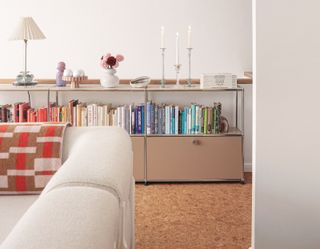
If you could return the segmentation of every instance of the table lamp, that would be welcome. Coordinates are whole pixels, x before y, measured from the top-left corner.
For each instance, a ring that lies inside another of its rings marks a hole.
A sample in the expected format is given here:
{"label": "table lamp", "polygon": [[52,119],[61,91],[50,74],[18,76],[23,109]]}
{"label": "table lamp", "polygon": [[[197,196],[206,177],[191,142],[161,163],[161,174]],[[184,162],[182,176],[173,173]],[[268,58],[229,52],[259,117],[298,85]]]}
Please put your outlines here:
{"label": "table lamp", "polygon": [[14,82],[14,85],[24,86],[28,86],[37,84],[34,80],[34,76],[28,71],[27,70],[27,48],[28,40],[37,40],[44,39],[46,38],[40,29],[35,22],[32,17],[22,17],[19,21],[18,25],[17,26],[9,40],[23,40],[25,44],[24,61],[24,71],[21,71],[16,78],[16,82]]}

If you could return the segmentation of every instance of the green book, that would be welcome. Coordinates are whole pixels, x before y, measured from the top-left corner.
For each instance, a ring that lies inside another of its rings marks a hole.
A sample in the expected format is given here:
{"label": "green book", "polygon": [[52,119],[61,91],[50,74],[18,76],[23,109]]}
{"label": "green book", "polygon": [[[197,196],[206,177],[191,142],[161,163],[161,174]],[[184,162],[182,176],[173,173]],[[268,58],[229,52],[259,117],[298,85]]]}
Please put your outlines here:
{"label": "green book", "polygon": [[207,126],[208,122],[208,108],[207,107],[203,108],[205,109],[204,114],[204,134],[207,134],[208,132],[208,124]]}

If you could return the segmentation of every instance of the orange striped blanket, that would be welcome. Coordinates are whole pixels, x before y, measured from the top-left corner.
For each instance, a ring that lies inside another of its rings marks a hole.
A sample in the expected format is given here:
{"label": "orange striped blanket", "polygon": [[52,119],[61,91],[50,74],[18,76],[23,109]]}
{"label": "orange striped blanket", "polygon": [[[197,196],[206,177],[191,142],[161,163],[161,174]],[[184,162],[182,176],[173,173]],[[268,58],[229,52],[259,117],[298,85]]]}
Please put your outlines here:
{"label": "orange striped blanket", "polygon": [[52,176],[58,169],[61,165],[62,161],[62,151],[63,135],[67,124],[37,123],[4,123],[0,125],[0,194],[10,194],[40,193]]}

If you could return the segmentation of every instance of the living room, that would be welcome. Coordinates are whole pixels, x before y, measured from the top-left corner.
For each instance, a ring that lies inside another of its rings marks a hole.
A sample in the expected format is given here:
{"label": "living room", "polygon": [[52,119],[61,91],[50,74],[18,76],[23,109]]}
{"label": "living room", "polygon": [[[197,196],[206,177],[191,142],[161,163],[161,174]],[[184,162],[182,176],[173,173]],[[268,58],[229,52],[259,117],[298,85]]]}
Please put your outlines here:
{"label": "living room", "polygon": [[[317,132],[307,128],[316,123],[317,91],[309,90],[318,87],[311,78],[310,71],[317,68],[319,55],[317,48],[318,35],[312,31],[320,21],[315,12],[319,4],[302,2],[246,0],[156,1],[139,0],[105,1],[100,0],[62,1],[13,0],[1,2],[0,32],[0,248],[201,248],[254,249],[319,248],[320,242],[313,231],[320,224],[314,216],[320,205],[317,196],[318,183],[314,177],[318,176]],[[297,122],[297,113],[304,113],[305,123]],[[307,171],[300,170],[303,164],[309,165]],[[308,42],[304,40],[302,34],[312,38]],[[301,89],[301,80],[308,86]]]}

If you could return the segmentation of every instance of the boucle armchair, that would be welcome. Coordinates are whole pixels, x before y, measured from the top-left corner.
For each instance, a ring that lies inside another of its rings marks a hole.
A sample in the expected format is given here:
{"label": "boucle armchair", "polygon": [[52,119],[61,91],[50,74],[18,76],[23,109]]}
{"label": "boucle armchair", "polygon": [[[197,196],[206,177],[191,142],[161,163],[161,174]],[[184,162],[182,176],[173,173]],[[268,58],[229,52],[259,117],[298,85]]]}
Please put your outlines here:
{"label": "boucle armchair", "polygon": [[[114,127],[95,127],[93,128],[67,128],[64,139],[63,152],[63,165],[53,177],[38,198],[22,217],[1,245],[0,249],[44,249],[62,248],[67,249],[89,249],[134,248],[134,185],[132,159],[132,149],[130,137],[123,129]],[[19,198],[18,195],[11,198]],[[6,196],[7,201],[11,199]]]}

